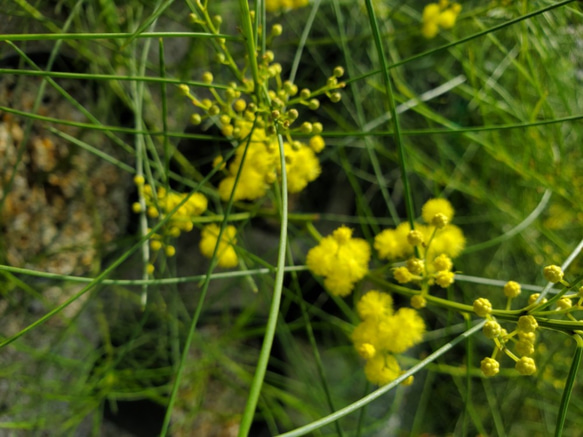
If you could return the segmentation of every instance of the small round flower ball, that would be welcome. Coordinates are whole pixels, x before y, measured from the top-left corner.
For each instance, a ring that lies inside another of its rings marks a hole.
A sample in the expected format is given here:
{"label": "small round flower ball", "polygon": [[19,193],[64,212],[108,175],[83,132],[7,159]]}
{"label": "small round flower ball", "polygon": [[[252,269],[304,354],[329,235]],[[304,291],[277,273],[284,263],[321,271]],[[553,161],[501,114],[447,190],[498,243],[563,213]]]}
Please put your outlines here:
{"label": "small round flower ball", "polygon": [[362,296],[362,297],[358,302],[356,306],[357,313],[362,320],[371,319],[377,320],[393,315],[393,299],[390,294],[374,290],[371,290]]}
{"label": "small round flower ball", "polygon": [[500,365],[498,361],[492,358],[488,357],[485,357],[481,362],[480,368],[482,372],[485,376],[490,377],[494,376],[499,373]]}
{"label": "small round flower ball", "polygon": [[[218,244],[217,254],[219,267],[228,268],[236,267],[238,264],[238,258],[233,246],[236,242],[235,236],[236,234],[236,228],[229,224],[224,230],[221,236],[221,240]],[[199,246],[201,253],[208,258],[212,258],[216,246],[220,229],[218,225],[214,224],[206,225],[201,232],[201,240]]]}
{"label": "small round flower ball", "polygon": [[572,302],[570,298],[564,297],[557,301],[557,309],[560,310],[566,310],[572,307]]}
{"label": "small round flower ball", "polygon": [[526,315],[520,317],[517,324],[517,329],[521,332],[523,332],[528,333],[533,332],[537,329],[538,325],[538,324],[535,318],[531,315]]}
{"label": "small round flower ball", "polygon": [[367,343],[362,343],[364,344],[359,344],[356,348],[358,353],[363,359],[368,360],[374,357],[376,353],[376,349],[373,344]]}
{"label": "small round flower ball", "polygon": [[545,267],[544,266],[543,273],[545,277],[549,282],[556,283],[560,282],[563,280],[564,274],[560,266],[554,265],[550,265]]}
{"label": "small round flower ball", "polygon": [[436,270],[439,271],[448,271],[452,269],[453,265],[453,263],[450,257],[445,254],[442,254],[438,256],[433,260],[433,265]]}
{"label": "small round flower ball", "polygon": [[415,295],[411,297],[410,303],[413,308],[417,309],[421,309],[426,307],[427,302],[425,298],[426,297],[424,297],[420,295]]}
{"label": "small round flower ball", "polygon": [[416,275],[420,275],[424,270],[424,261],[420,259],[416,258],[413,257],[408,259],[406,264],[407,268],[412,274]]}
{"label": "small round flower ball", "polygon": [[[529,305],[533,305],[539,297],[540,295],[540,293],[534,293],[529,296],[528,303]],[[543,304],[547,302],[547,298],[543,298],[539,304]]]}
{"label": "small round flower ball", "polygon": [[380,259],[385,259],[392,260],[404,257],[411,253],[412,253],[412,247],[408,244],[407,235],[410,229],[407,223],[402,223],[395,229],[386,229],[374,237],[374,247],[377,251]]}
{"label": "small round flower ball", "polygon": [[441,287],[443,288],[447,288],[448,287],[454,283],[454,273],[449,271],[439,271],[435,276],[435,283]]}
{"label": "small round flower ball", "polygon": [[514,281],[508,281],[504,286],[504,295],[510,298],[514,298],[518,296],[521,292],[521,288],[520,284]]}
{"label": "small round flower ball", "polygon": [[408,233],[407,238],[407,240],[410,245],[415,246],[419,246],[423,244],[424,242],[424,237],[422,233],[420,231],[416,230],[412,230]]}
{"label": "small round flower ball", "polygon": [[423,205],[422,210],[422,217],[426,223],[431,224],[431,223],[436,214],[443,214],[447,218],[448,222],[452,221],[454,214],[454,210],[451,204],[448,200],[441,198],[435,198],[429,200]]}
{"label": "small round flower ball", "polygon": [[374,384],[381,386],[387,384],[400,376],[401,370],[397,361],[394,356],[376,353],[371,359],[367,360],[364,370],[367,380]]}
{"label": "small round flower ball", "polygon": [[393,274],[394,278],[400,283],[405,284],[413,280],[413,276],[409,270],[405,267],[398,267],[394,269]]}
{"label": "small round flower ball", "polygon": [[534,352],[534,345],[532,342],[525,340],[519,340],[515,345],[516,352],[521,356],[529,356],[533,354]]}
{"label": "small round flower ball", "polygon": [[438,18],[438,23],[441,28],[446,29],[450,29],[454,27],[457,17],[458,13],[457,15],[454,10],[450,9],[447,9],[440,14]]}
{"label": "small round flower ball", "polygon": [[473,309],[476,314],[480,317],[485,317],[492,312],[492,305],[491,303],[488,299],[484,298],[479,298],[474,301],[473,305]]}
{"label": "small round flower ball", "polygon": [[449,222],[449,220],[445,214],[441,213],[436,213],[438,214],[435,214],[431,221],[431,225],[437,227],[435,228],[441,229],[445,227]]}
{"label": "small round flower ball", "polygon": [[515,367],[518,372],[523,375],[533,375],[536,371],[536,365],[534,359],[526,356],[523,356],[516,362]]}
{"label": "small round flower ball", "polygon": [[497,338],[502,333],[502,329],[501,325],[497,322],[493,320],[490,320],[485,323],[483,327],[483,332],[486,337],[490,339]]}
{"label": "small round flower ball", "polygon": [[325,142],[322,136],[318,135],[314,135],[309,141],[309,146],[314,152],[318,153],[322,151],[325,147]]}

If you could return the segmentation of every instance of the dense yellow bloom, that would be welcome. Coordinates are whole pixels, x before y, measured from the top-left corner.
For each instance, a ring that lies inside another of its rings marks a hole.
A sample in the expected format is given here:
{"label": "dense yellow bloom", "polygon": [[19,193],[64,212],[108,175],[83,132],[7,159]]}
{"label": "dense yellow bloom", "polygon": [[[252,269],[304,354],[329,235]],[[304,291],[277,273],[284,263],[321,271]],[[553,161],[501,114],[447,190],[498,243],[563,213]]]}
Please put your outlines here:
{"label": "dense yellow bloom", "polygon": [[438,3],[431,3],[425,6],[422,16],[422,32],[423,36],[429,39],[436,36],[440,29],[452,29],[462,8],[460,4],[456,3],[452,3],[450,4],[448,0],[442,0]]}
{"label": "dense yellow bloom", "polygon": [[448,200],[441,198],[435,198],[429,200],[423,205],[422,210],[422,218],[427,224],[431,224],[434,218],[438,214],[443,214],[447,218],[448,222],[451,222],[454,216],[454,210],[451,204]]}
{"label": "dense yellow bloom", "polygon": [[[440,230],[439,228],[431,240],[436,227],[419,224],[415,224],[415,230],[423,235],[423,239],[427,242],[431,241],[430,245],[427,249],[426,259],[431,262],[438,254],[447,256],[453,258],[459,256],[465,247],[465,238],[460,228],[454,225],[447,225]],[[374,243],[374,247],[377,251],[380,259],[384,259],[393,260],[405,258],[413,253],[413,246],[407,241],[410,234],[410,227],[409,223],[402,223],[395,229],[385,229],[375,237]]]}
{"label": "dense yellow bloom", "polygon": [[361,320],[372,319],[376,320],[391,316],[393,313],[393,299],[390,294],[372,290],[362,296],[362,297],[358,302],[356,306],[357,312]]}
{"label": "dense yellow bloom", "polygon": [[[462,231],[459,227],[450,224],[441,229],[438,230],[429,248],[428,258],[433,259],[438,254],[444,254],[452,258],[459,256],[465,247],[466,241]],[[433,230],[432,226],[430,229]]]}
{"label": "dense yellow bloom", "polygon": [[[289,193],[297,193],[304,189],[308,183],[313,181],[320,175],[321,171],[319,162],[313,149],[302,144],[298,149],[293,147],[288,143],[284,143],[284,151],[286,159],[286,169],[288,189]],[[281,173],[281,168],[278,169]]]}
{"label": "dense yellow bloom", "polygon": [[306,257],[306,263],[312,273],[325,277],[324,285],[332,295],[346,296],[352,291],[354,284],[365,276],[368,271],[368,265],[370,258],[370,246],[364,239],[352,238],[352,230],[343,225],[328,236],[323,238],[318,245],[310,250]]}
{"label": "dense yellow bloom", "polygon": [[[398,365],[392,354],[398,354],[404,352],[420,342],[425,331],[425,325],[423,320],[415,310],[410,308],[402,308],[393,313],[392,298],[388,294],[376,291],[370,291],[361,298],[357,305],[359,316],[364,320],[356,326],[352,334],[352,340],[355,348],[360,356],[368,360],[364,370],[368,380],[376,384],[386,384],[399,376]],[[386,362],[388,366],[382,364]]]}
{"label": "dense yellow bloom", "polygon": [[399,283],[404,284],[409,282],[413,280],[414,278],[412,274],[407,268],[408,267],[398,267],[393,270],[393,275],[394,277]]}
{"label": "dense yellow bloom", "polygon": [[[243,143],[236,148],[235,157],[228,167],[228,176],[220,182],[218,189],[220,197],[224,201],[228,201],[234,187],[237,174],[241,167],[239,178],[233,196],[233,201],[244,200],[254,200],[265,196],[269,187],[269,181],[268,176],[275,171],[278,157],[275,151],[277,150],[277,143],[274,144],[267,140],[264,129],[255,129],[251,137],[250,141]],[[247,128],[247,126],[242,125],[241,129]]]}
{"label": "dense yellow bloom", "polygon": [[[238,146],[235,152],[235,156],[230,163],[227,170],[227,175],[220,183],[218,189],[222,201],[228,201],[234,188],[237,175],[240,172],[233,197],[234,201],[245,200],[255,200],[265,196],[269,188],[281,172],[278,141],[276,136],[267,134],[264,128],[256,128],[251,131],[252,123],[239,121],[235,124],[239,132],[238,137],[247,139]],[[284,153],[286,161],[286,171],[289,193],[297,193],[304,189],[308,183],[314,181],[321,173],[320,165],[315,153],[315,149],[322,150],[324,146],[322,142],[314,137],[309,145],[298,142],[293,145],[284,142]]]}
{"label": "dense yellow bloom", "polygon": [[[217,251],[218,265],[225,268],[231,268],[237,266],[238,262],[238,258],[233,246],[236,242],[235,236],[236,234],[236,228],[229,224],[224,230],[221,236],[221,240]],[[201,232],[201,240],[199,246],[201,253],[208,258],[212,258],[216,246],[220,229],[218,225],[214,224],[206,225]]]}
{"label": "dense yellow bloom", "polygon": [[[164,217],[177,207],[188,196],[188,198],[173,214],[166,224],[170,228],[176,228],[181,231],[189,231],[193,229],[192,218],[201,215],[206,211],[208,204],[207,198],[203,194],[196,192],[191,194],[190,196],[186,193],[179,193],[168,191],[162,187],[158,187],[155,197],[151,185],[146,184],[144,185],[138,185],[144,197],[147,209],[148,215],[153,218]],[[134,208],[139,211],[138,208]]]}
{"label": "dense yellow bloom", "polygon": [[408,243],[407,237],[411,228],[408,223],[402,223],[395,229],[386,229],[376,236],[374,242],[374,247],[377,251],[380,259],[386,259],[391,260],[403,258],[413,253],[413,248]]}
{"label": "dense yellow bloom", "polygon": [[387,384],[400,376],[401,370],[397,361],[392,355],[384,354],[377,354],[369,360],[367,360],[364,371],[367,378],[371,383],[381,386]]}

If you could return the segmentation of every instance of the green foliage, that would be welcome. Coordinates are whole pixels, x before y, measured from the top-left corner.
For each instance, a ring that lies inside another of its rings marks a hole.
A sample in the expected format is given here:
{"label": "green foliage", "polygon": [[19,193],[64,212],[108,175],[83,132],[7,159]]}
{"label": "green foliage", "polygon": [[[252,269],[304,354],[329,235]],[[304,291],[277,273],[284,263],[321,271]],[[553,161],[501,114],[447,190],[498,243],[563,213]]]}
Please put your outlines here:
{"label": "green foliage", "polygon": [[[11,0],[2,12],[8,28],[0,43],[0,348],[1,428],[25,435],[101,435],[109,418],[122,418],[124,402],[148,401],[158,413],[155,427],[163,436],[238,430],[242,437],[263,428],[273,435],[553,435],[576,435],[581,426],[577,369],[581,358],[581,247],[583,175],[583,114],[581,46],[583,21],[578,1],[467,2],[433,7],[449,14],[429,33],[424,2],[314,0],[307,5],[272,1],[70,0]],[[396,311],[412,305],[419,315],[402,311],[419,332],[406,348],[385,347],[398,365],[383,386],[375,390],[366,379],[363,359],[376,353],[360,330],[357,351],[353,345],[359,299],[373,288],[391,294]],[[452,218],[467,242],[461,254],[429,250]],[[432,221],[421,207],[431,198],[448,199],[454,207]],[[393,252],[378,247],[405,228]],[[258,191],[250,171],[262,167]],[[214,231],[201,256],[200,239]],[[360,246],[347,250],[353,232]],[[534,348],[533,358],[514,355]]]}

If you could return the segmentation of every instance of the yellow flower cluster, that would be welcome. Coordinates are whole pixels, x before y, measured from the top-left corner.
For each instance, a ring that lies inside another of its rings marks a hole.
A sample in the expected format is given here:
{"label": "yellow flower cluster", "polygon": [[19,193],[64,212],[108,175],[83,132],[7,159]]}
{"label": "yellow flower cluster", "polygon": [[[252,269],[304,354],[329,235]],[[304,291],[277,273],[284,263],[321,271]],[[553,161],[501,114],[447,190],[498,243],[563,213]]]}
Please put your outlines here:
{"label": "yellow flower cluster", "polygon": [[[232,195],[234,200],[255,200],[265,196],[269,188],[281,175],[280,149],[276,133],[282,133],[289,193],[298,193],[321,174],[321,168],[316,154],[324,150],[325,144],[322,136],[323,126],[318,122],[308,122],[298,123],[299,111],[293,107],[300,105],[316,111],[320,105],[319,96],[325,95],[333,102],[339,102],[342,95],[337,91],[346,85],[338,80],[344,73],[343,67],[336,67],[324,86],[314,91],[307,89],[299,90],[298,86],[289,81],[284,81],[281,76],[282,66],[274,61],[274,53],[268,50],[258,61],[260,85],[266,87],[269,100],[256,102],[253,82],[248,80],[239,85],[235,82],[230,83],[220,94],[216,88],[208,87],[214,99],[199,99],[192,94],[188,86],[182,85],[180,89],[202,113],[194,113],[191,117],[191,123],[199,125],[206,119],[219,126],[223,135],[236,145],[235,153],[228,166],[223,166],[225,160],[219,156],[216,162],[226,173],[218,188],[221,199],[226,202]],[[214,79],[210,72],[205,72],[201,80],[210,86]],[[306,143],[292,139],[295,134],[310,137]]]}
{"label": "yellow flower cluster", "polygon": [[449,29],[453,28],[458,16],[461,11],[462,7],[459,3],[450,3],[449,0],[440,0],[439,3],[431,3],[425,6],[422,16],[422,33],[424,37],[430,39],[436,36],[440,29]]}
{"label": "yellow flower cluster", "polygon": [[379,385],[384,385],[395,379],[402,373],[397,361],[393,354],[399,354],[404,352],[420,342],[425,331],[425,325],[423,320],[414,309],[404,308],[394,311],[392,297],[386,293],[375,291],[368,291],[359,301],[357,305],[357,311],[362,321],[354,330],[352,334],[352,340],[355,348],[361,357],[366,360],[365,375],[370,382]]}
{"label": "yellow flower cluster", "polygon": [[[457,226],[449,224],[454,215],[454,209],[446,199],[431,199],[422,207],[422,216],[427,225],[415,224],[415,230],[411,230],[409,223],[402,223],[394,229],[386,229],[376,236],[374,242],[374,247],[377,251],[380,259],[397,260],[409,257],[405,266],[401,266],[393,269],[393,276],[399,283],[404,284],[414,281],[424,281],[428,284],[434,283],[443,288],[449,287],[454,281],[453,264],[452,259],[460,254],[465,245],[465,239],[461,230]],[[413,297],[411,302],[413,307],[419,309],[425,306],[425,298],[421,295]],[[418,250],[421,258],[412,257],[415,246]]]}
{"label": "yellow flower cluster", "polygon": [[[229,164],[226,177],[221,181],[218,187],[219,195],[223,201],[227,201],[234,189],[233,200],[255,200],[265,196],[271,184],[275,182],[281,171],[278,141],[276,135],[268,135],[264,128],[253,128],[252,122],[237,121],[235,125],[241,138],[249,138],[240,144],[235,151],[235,156]],[[304,189],[308,183],[313,181],[322,173],[316,153],[324,149],[324,139],[319,135],[315,135],[308,144],[295,141],[291,143],[284,142],[284,154],[286,162],[286,171],[289,193],[297,193]],[[239,178],[237,181],[237,175],[240,171]]]}
{"label": "yellow flower cluster", "polygon": [[[238,266],[238,258],[234,246],[236,243],[236,228],[229,224],[223,231],[216,253],[218,266],[225,268],[232,268]],[[204,227],[201,232],[201,240],[199,246],[201,253],[206,257],[210,259],[212,257],[216,247],[220,230],[219,226],[215,224],[211,224]]]}
{"label": "yellow flower cluster", "polygon": [[[155,190],[148,184],[145,184],[145,179],[141,176],[137,176],[133,179],[138,188],[141,197],[143,197],[145,204],[145,211],[149,218],[154,219],[163,219],[172,214],[167,220],[160,233],[153,234],[150,241],[150,247],[155,252],[164,249],[165,254],[170,257],[175,255],[175,248],[171,245],[166,243],[168,238],[178,238],[182,232],[190,232],[193,228],[193,218],[201,215],[206,211],[208,204],[207,198],[202,194],[197,192],[189,194],[169,191],[162,187]],[[137,213],[142,212],[142,208],[141,203],[137,202],[132,205],[133,212]],[[154,271],[153,263],[149,267],[150,272]]]}
{"label": "yellow flower cluster", "polygon": [[312,273],[325,277],[324,285],[331,294],[339,296],[346,296],[350,294],[356,282],[362,279],[367,274],[371,251],[370,246],[364,239],[352,238],[352,230],[345,226],[341,226],[330,235],[323,238],[318,245],[309,251],[306,258],[306,264]]}
{"label": "yellow flower cluster", "polygon": [[265,5],[267,12],[276,12],[281,10],[285,10],[298,9],[307,6],[310,2],[307,0],[266,0]]}
{"label": "yellow flower cluster", "polygon": [[[465,246],[465,238],[460,228],[448,223],[453,219],[454,211],[449,201],[445,199],[431,199],[422,207],[422,216],[427,225],[415,223],[415,231],[411,230],[410,224],[406,222],[400,224],[394,229],[386,229],[376,236],[374,242],[374,247],[377,251],[380,259],[386,259],[390,261],[406,258],[414,253],[414,247],[413,243],[420,243],[415,245],[421,246],[424,251],[424,257],[427,262],[432,262],[435,257],[442,254],[455,258],[462,252]],[[412,239],[412,232],[416,233]]]}

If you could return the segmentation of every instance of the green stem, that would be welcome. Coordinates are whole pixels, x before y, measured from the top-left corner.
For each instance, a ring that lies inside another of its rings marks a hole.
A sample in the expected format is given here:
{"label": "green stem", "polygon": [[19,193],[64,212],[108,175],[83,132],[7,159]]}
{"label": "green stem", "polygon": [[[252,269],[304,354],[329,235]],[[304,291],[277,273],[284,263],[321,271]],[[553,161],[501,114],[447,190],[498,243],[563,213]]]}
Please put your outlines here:
{"label": "green stem", "polygon": [[555,437],[559,437],[562,436],[568,407],[572,393],[583,352],[583,339],[578,332],[574,336],[577,344],[573,358],[562,396],[555,430]]}
{"label": "green stem", "polygon": [[280,157],[281,173],[281,215],[280,238],[277,262],[277,270],[275,280],[274,291],[266,328],[263,343],[249,395],[241,421],[238,436],[241,437],[247,436],[250,430],[267,367],[275,334],[276,329],[283,286],[284,270],[285,266],[288,218],[288,208],[287,179],[283,140],[278,132],[278,140]]}
{"label": "green stem", "polygon": [[[376,47],[381,64],[381,71],[388,99],[389,108],[394,129],[394,137],[397,147],[399,164],[401,171],[405,202],[409,224],[414,230],[414,219],[415,215],[411,190],[408,179],[407,172],[407,165],[405,152],[401,134],[397,111],[391,81],[389,74],[389,66],[385,56],[380,31],[372,2],[372,0],[366,0],[366,5],[370,23]],[[419,257],[417,248],[415,248],[416,256]]]}

